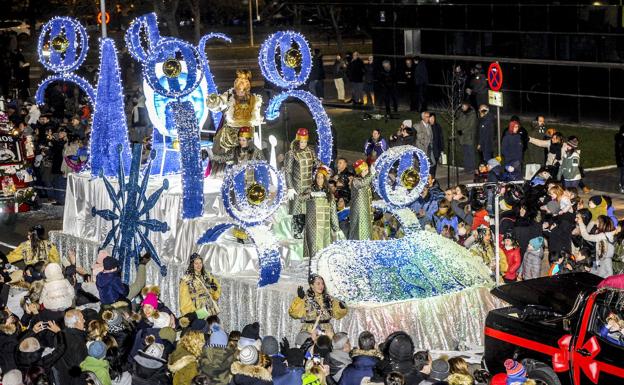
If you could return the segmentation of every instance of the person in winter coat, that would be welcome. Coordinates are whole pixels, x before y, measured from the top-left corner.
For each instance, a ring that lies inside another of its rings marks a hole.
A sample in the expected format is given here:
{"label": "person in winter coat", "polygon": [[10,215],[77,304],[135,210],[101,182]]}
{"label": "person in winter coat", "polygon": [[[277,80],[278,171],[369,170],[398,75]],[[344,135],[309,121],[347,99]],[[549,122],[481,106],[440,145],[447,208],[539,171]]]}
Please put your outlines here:
{"label": "person in winter coat", "polygon": [[85,320],[83,315],[79,310],[71,309],[65,312],[64,321],[65,327],[62,332],[64,338],[67,345],[71,349],[66,349],[64,353],[54,366],[56,374],[57,383],[67,385],[83,385],[83,381],[80,377],[80,364],[85,360],[88,355],[86,343]]}
{"label": "person in winter coat", "polygon": [[580,233],[584,240],[595,243],[595,261],[591,272],[604,278],[613,275],[613,271],[612,260],[614,252],[614,240],[616,232],[613,223],[609,217],[603,215],[599,216],[595,227],[592,231],[593,234],[589,234],[586,226],[581,215],[577,213],[576,220]]}
{"label": "person in winter coat", "polygon": [[105,343],[101,341],[93,341],[89,343],[88,350],[88,355],[80,365],[81,370],[84,372],[90,372],[95,375],[102,385],[112,385],[112,382],[109,370],[109,363],[106,359],[107,347]]}
{"label": "person in winter coat", "polygon": [[444,137],[443,130],[439,123],[437,123],[437,119],[435,113],[430,113],[429,119],[429,123],[431,128],[432,134],[432,146],[431,150],[432,156],[432,164],[430,167],[430,173],[435,179],[438,163],[440,162],[440,158],[445,146],[444,143]]}
{"label": "person in winter coat", "polygon": [[443,228],[446,226],[452,227],[456,235],[458,231],[458,227],[459,219],[454,213],[451,209],[451,202],[447,201],[444,197],[439,203],[438,210],[434,216],[433,219],[438,234],[442,233]]}
{"label": "person in winter coat", "polygon": [[379,156],[388,149],[388,144],[385,138],[382,137],[381,133],[381,129],[373,129],[371,136],[365,144],[364,149],[364,153],[367,158],[367,164],[372,165]]}
{"label": "person in winter coat", "polygon": [[309,91],[314,95],[319,98],[324,99],[324,84],[325,74],[323,62],[323,56],[321,53],[320,49],[316,48],[315,47],[314,52],[312,59],[312,69],[309,76]]}
{"label": "person in winter coat", "polygon": [[403,121],[396,133],[389,138],[390,146],[391,147],[406,145],[415,145],[415,138],[412,125],[412,120],[407,119]]}
{"label": "person in winter coat", "polygon": [[167,369],[167,361],[163,358],[164,350],[164,345],[154,342],[145,349],[139,351],[133,358],[133,365],[131,370],[132,374],[132,385],[167,385],[171,384],[171,379]]}
{"label": "person in winter coat", "polygon": [[382,346],[383,359],[377,364],[373,370],[373,377],[369,380],[372,382],[382,382],[389,373],[395,371],[403,374],[406,378],[406,384],[418,384],[423,378],[415,366],[413,359],[414,345],[410,336],[406,332],[399,331],[393,333],[388,336]]}
{"label": "person in winter coat", "polygon": [[493,114],[491,114],[487,105],[481,105],[479,108],[478,135],[478,140],[477,149],[479,152],[481,161],[486,162],[493,158],[493,145],[495,141],[495,123]]}
{"label": "person in winter coat", "polygon": [[376,345],[374,335],[367,331],[363,331],[358,338],[358,349],[354,349],[351,353],[352,361],[343,371],[340,380],[339,385],[359,385],[364,377],[372,377],[374,368],[383,358],[382,354],[376,349]]}
{"label": "person in winter coat", "polygon": [[421,121],[416,125],[414,127],[416,133],[416,137],[415,146],[420,149],[432,160],[431,150],[433,137],[432,130],[429,120],[430,116],[429,112],[425,111],[421,113]]}
{"label": "person in winter coat", "polygon": [[129,286],[122,282],[119,270],[119,262],[114,257],[108,256],[103,261],[103,266],[104,270],[96,276],[96,284],[100,299],[101,305],[110,305],[127,297],[129,293]]}
{"label": "person in winter coat", "polygon": [[390,116],[391,112],[390,106],[392,102],[392,110],[396,113],[398,109],[397,94],[397,81],[395,72],[389,60],[384,60],[382,63],[382,68],[378,73],[376,79],[381,94],[381,98],[384,102],[386,116]]}
{"label": "person in winter coat", "polygon": [[619,183],[618,185],[620,193],[624,193],[624,125],[620,125],[619,131],[615,136],[614,140],[615,146],[615,156],[616,162],[619,172]]}
{"label": "person in winter coat", "polygon": [[329,354],[326,364],[328,364],[330,368],[330,374],[336,382],[340,381],[344,368],[352,362],[349,354],[352,347],[347,334],[343,332],[338,332],[332,338],[332,350]]}
{"label": "person in winter coat", "polygon": [[0,309],[0,368],[2,373],[6,373],[10,370],[18,368],[15,362],[15,357],[14,353],[19,343],[19,338],[18,338],[21,327],[18,322],[18,318],[5,309]]}
{"label": "person in winter coat", "polygon": [[273,385],[272,375],[270,369],[271,361],[269,357],[260,353],[253,345],[249,345],[240,350],[238,360],[233,363],[231,367],[231,372],[233,375],[232,381],[229,383],[232,385]]}
{"label": "person in winter coat", "polygon": [[519,246],[511,233],[508,233],[501,237],[501,241],[500,246],[504,252],[508,267],[506,272],[503,276],[503,280],[507,283],[515,282],[518,277],[518,273],[522,263],[522,258]]}
{"label": "person in winter coat", "polygon": [[337,55],[334,61],[333,67],[334,75],[334,84],[336,88],[337,92],[337,97],[338,101],[343,102],[345,101],[345,93],[344,80],[346,73],[345,74],[346,68],[346,64],[343,58],[339,55]]}
{"label": "person in winter coat", "polygon": [[351,62],[347,65],[347,72],[349,80],[351,84],[351,95],[352,97],[351,102],[354,104],[363,104],[363,85],[365,70],[365,66],[363,60],[359,56],[359,54],[356,50],[353,54]]}
{"label": "person in winter coat", "polygon": [[459,138],[458,142],[462,146],[464,167],[464,171],[472,174],[475,168],[475,149],[478,121],[477,116],[474,110],[471,106],[469,102],[463,102],[460,111],[457,115],[457,119],[455,125]]}
{"label": "person in winter coat", "polygon": [[564,188],[574,187],[578,187],[582,179],[580,169],[580,150],[578,150],[579,140],[574,136],[570,136],[563,146],[563,155],[561,164],[557,176],[557,180],[562,179]]}
{"label": "person in winter coat", "polygon": [[439,207],[439,203],[444,197],[444,192],[440,189],[438,184],[434,183],[433,185],[425,187],[414,203],[410,207],[415,213],[423,229],[426,224],[433,224],[433,218]]}
{"label": "person in winter coat", "polygon": [[[15,353],[15,361],[17,368],[23,371],[34,366],[40,366],[46,371],[46,375],[51,378],[52,372],[52,368],[64,354],[67,348],[66,342],[59,326],[53,321],[43,322],[41,321],[35,324],[33,328],[29,330],[23,335],[21,340]],[[36,337],[42,330],[48,330],[54,334],[54,349],[50,354],[43,355],[45,348],[41,345]]]}
{"label": "person in winter coat", "polygon": [[487,182],[492,183],[503,181],[504,170],[500,163],[497,159],[493,158],[487,161],[488,174],[487,177]]}
{"label": "person in winter coat", "polygon": [[175,351],[170,355],[168,367],[173,376],[173,385],[186,385],[190,384],[192,379],[198,374],[198,360],[202,353],[202,350],[205,343],[205,338],[204,334],[198,331],[189,331],[183,335],[178,343]]}
{"label": "person in winter coat", "polygon": [[200,361],[199,369],[201,373],[207,375],[210,380],[216,385],[227,385],[231,381],[232,375],[230,371],[231,366],[234,361],[234,356],[235,352],[233,348],[228,346],[228,337],[219,324],[212,324],[209,342],[203,349]]}
{"label": "person in winter coat", "polygon": [[538,147],[544,148],[547,151],[545,165],[550,172],[556,175],[563,155],[563,135],[558,132],[553,132],[548,139],[542,139],[531,137],[529,137],[529,143]]}
{"label": "person in winter coat", "polygon": [[284,353],[287,369],[285,375],[279,376],[273,375],[273,381],[274,385],[302,385],[302,377],[305,371],[304,364],[305,358],[304,351],[298,348],[288,348]]}
{"label": "person in winter coat", "polygon": [[522,262],[522,279],[525,280],[542,277],[541,268],[542,262],[544,255],[543,243],[545,238],[541,237],[536,237],[530,240]]}
{"label": "person in winter coat", "polygon": [[521,180],[522,174],[521,176],[523,156],[523,149],[522,138],[519,132],[520,124],[516,121],[510,121],[507,134],[502,138],[501,151],[505,166],[505,170],[510,174],[511,180]]}
{"label": "person in winter coat", "polygon": [[52,311],[64,311],[72,306],[75,298],[75,291],[72,285],[64,277],[61,266],[57,263],[49,263],[45,269],[45,275],[46,279],[41,294],[40,301],[45,308]]}

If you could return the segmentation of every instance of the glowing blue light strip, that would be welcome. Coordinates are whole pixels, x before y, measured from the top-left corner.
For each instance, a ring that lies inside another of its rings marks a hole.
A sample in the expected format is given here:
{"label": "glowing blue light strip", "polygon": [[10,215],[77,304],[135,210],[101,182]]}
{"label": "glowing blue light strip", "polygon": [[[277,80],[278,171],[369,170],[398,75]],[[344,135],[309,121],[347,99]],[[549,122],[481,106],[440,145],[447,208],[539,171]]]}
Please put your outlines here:
{"label": "glowing blue light strip", "polygon": [[333,145],[331,127],[331,122],[319,99],[307,91],[299,90],[287,90],[273,97],[269,102],[266,111],[266,116],[267,120],[274,120],[279,117],[281,104],[289,97],[293,97],[302,101],[308,108],[317,126],[318,143],[317,150],[317,157],[322,163],[327,165],[331,164],[332,158],[332,147]]}
{"label": "glowing blue light strip", "polygon": [[[137,61],[144,62],[148,60],[149,53],[160,40],[160,36],[158,26],[157,15],[153,12],[135,18],[131,23],[125,35],[125,40],[128,51]],[[146,30],[146,41],[149,51],[144,48],[141,39],[142,39],[141,32]]]}
{"label": "glowing blue light strip", "polygon": [[[214,80],[214,77],[210,70],[209,61],[207,58],[205,51],[205,47],[209,40],[214,39],[219,39],[231,43],[231,38],[224,34],[220,33],[210,33],[203,36],[200,40],[198,45],[198,49],[202,62],[204,75],[205,75],[208,86],[208,90],[209,94],[214,94],[218,93],[218,89]],[[222,116],[222,112],[211,112],[213,123],[216,130],[220,123]]]}
{"label": "glowing blue light strip", "polygon": [[[309,45],[305,38],[302,34],[292,31],[279,31],[269,36],[261,46],[259,54],[259,63],[261,71],[264,77],[271,82],[281,88],[292,89],[304,85],[311,71],[312,63],[312,57]],[[286,65],[286,53],[291,47],[293,43],[297,46],[301,54],[301,68],[297,74],[295,68],[291,68]],[[279,51],[280,69],[278,69],[276,61],[276,56],[278,45],[280,49]]]}
{"label": "glowing blue light strip", "polygon": [[[44,24],[41,30],[38,40],[37,50],[41,64],[48,70],[54,72],[70,72],[76,70],[85,60],[88,49],[88,35],[85,29],[78,20],[67,17],[54,17]],[[64,32],[69,44],[65,53],[59,53],[52,48],[51,43],[54,38]],[[44,56],[43,48],[48,42],[49,57]],[[76,51],[79,50],[79,54],[76,59]],[[75,38],[80,37],[79,41]]]}

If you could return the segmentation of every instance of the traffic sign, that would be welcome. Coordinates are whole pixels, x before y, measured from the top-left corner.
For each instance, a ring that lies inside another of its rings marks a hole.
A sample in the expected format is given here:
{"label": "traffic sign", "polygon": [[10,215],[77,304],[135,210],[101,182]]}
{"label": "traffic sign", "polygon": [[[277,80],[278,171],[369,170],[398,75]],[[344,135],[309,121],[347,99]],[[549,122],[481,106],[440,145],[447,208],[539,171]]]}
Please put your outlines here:
{"label": "traffic sign", "polygon": [[488,103],[491,105],[499,107],[503,107],[503,93],[498,91],[488,90]]}
{"label": "traffic sign", "polygon": [[[97,22],[98,24],[102,24],[102,12],[99,12],[97,16]],[[106,11],[105,18],[105,23],[108,25],[110,21],[110,14],[107,12]]]}
{"label": "traffic sign", "polygon": [[501,89],[503,82],[503,73],[501,68],[498,62],[494,62],[489,65],[487,75],[487,79],[490,89],[494,91],[498,91]]}

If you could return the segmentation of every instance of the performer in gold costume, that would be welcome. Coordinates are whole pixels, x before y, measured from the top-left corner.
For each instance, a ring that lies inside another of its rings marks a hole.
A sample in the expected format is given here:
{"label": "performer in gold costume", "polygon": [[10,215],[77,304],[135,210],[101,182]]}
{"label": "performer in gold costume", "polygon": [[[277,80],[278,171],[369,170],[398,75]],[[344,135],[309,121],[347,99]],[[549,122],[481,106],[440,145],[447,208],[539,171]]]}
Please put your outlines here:
{"label": "performer in gold costume", "polygon": [[364,160],[360,159],[354,163],[354,169],[356,173],[356,177],[351,181],[351,197],[349,221],[350,224],[349,239],[356,240],[367,240],[371,239],[372,231],[373,214],[371,205],[372,197],[372,175],[369,170],[368,164]]}
{"label": "performer in gold costume", "polygon": [[298,128],[295,139],[291,144],[290,149],[285,157],[284,168],[288,191],[289,207],[289,214],[293,216],[292,229],[294,238],[301,238],[303,229],[305,224],[305,198],[303,194],[311,189],[313,182],[313,171],[320,163],[317,158],[314,149],[308,145],[309,135],[307,128]]}
{"label": "performer in gold costume", "polygon": [[345,303],[327,294],[324,280],[320,275],[312,274],[308,279],[309,288],[306,292],[300,285],[297,291],[297,296],[293,301],[289,309],[289,314],[292,318],[301,320],[302,324],[301,331],[311,333],[316,326],[318,333],[333,336],[334,332],[333,328],[330,322],[332,318],[337,320],[342,318],[347,314],[348,310]]}

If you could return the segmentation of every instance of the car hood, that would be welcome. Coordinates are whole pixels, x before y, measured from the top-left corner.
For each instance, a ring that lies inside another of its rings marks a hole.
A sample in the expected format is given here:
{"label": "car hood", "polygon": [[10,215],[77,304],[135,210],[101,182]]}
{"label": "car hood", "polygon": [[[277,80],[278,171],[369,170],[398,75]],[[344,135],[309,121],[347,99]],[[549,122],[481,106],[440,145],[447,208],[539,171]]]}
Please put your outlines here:
{"label": "car hood", "polygon": [[579,294],[592,292],[596,290],[598,285],[603,279],[596,275],[588,273],[572,273],[568,274],[564,274],[516,282],[500,286],[491,290],[492,294],[514,306],[521,307],[532,305],[550,309],[555,312],[564,315],[571,311]]}

